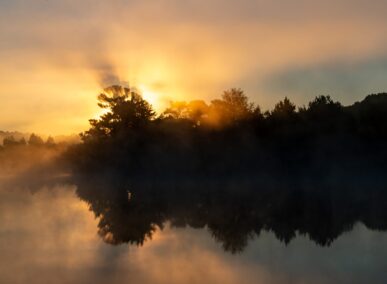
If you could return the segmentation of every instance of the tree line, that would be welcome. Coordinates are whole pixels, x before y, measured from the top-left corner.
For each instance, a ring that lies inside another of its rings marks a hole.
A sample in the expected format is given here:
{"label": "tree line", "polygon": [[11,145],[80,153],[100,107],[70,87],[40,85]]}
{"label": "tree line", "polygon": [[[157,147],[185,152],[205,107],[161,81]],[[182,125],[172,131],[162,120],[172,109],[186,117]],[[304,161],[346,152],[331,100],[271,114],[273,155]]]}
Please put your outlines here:
{"label": "tree line", "polygon": [[318,96],[305,106],[297,108],[287,97],[276,104],[272,110],[263,112],[260,107],[250,102],[248,98],[241,89],[226,90],[220,98],[207,103],[199,100],[172,103],[161,115],[157,115],[150,105],[133,89],[120,86],[111,86],[98,96],[98,105],[107,111],[100,118],[90,120],[90,129],[81,134],[83,143],[70,148],[67,157],[74,169],[84,171],[96,171],[115,170],[123,172],[135,179],[167,179],[226,178],[231,175],[252,178],[270,175],[325,175],[339,170],[341,174],[352,175],[365,171],[381,172],[386,166],[387,151],[384,145],[387,140],[387,93],[369,95],[362,101],[346,107],[329,96]]}
{"label": "tree line", "polygon": [[[242,251],[251,239],[264,231],[270,231],[281,241],[287,244],[299,234],[307,236],[319,245],[328,246],[344,232],[351,230],[356,223],[361,222],[371,230],[387,230],[386,196],[387,192],[387,94],[370,95],[360,102],[346,107],[327,96],[318,96],[305,106],[297,108],[287,97],[277,103],[272,110],[263,112],[239,89],[231,89],[224,92],[221,98],[208,103],[202,101],[174,102],[160,115],[133,89],[113,85],[98,96],[98,105],[106,110],[100,118],[90,120],[90,128],[81,134],[82,142],[71,146],[55,162],[63,165],[73,174],[64,176],[70,184],[75,184],[78,197],[85,201],[98,219],[98,233],[104,241],[113,244],[129,243],[141,245],[168,222],[176,227],[206,228],[217,242],[227,251],[234,253]],[[24,178],[28,184],[41,188],[39,173],[50,174],[44,167]],[[52,179],[42,177],[44,184]],[[60,183],[65,182],[60,174]]]}
{"label": "tree line", "polygon": [[10,148],[18,146],[27,146],[42,147],[44,146],[49,147],[53,147],[57,144],[56,143],[53,137],[49,136],[46,140],[43,140],[43,138],[33,133],[29,136],[29,139],[27,140],[23,137],[19,139],[17,139],[12,135],[6,136],[3,140],[3,146],[0,145],[0,150],[4,148]]}

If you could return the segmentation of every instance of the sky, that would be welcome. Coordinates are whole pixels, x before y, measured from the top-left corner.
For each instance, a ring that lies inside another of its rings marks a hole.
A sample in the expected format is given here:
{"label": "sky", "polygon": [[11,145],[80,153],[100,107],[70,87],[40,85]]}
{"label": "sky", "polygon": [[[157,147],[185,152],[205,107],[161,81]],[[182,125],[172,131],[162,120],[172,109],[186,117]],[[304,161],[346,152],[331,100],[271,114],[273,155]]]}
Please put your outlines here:
{"label": "sky", "polygon": [[367,94],[387,91],[387,9],[387,0],[343,0],[339,1],[295,0],[270,1],[266,0],[149,0],[0,0],[0,130],[14,130],[56,135],[77,133],[88,128],[88,119],[96,117],[100,112],[96,104],[96,97],[103,87],[118,83],[137,87],[159,112],[172,101],[196,99],[210,100],[219,97],[223,90],[235,87],[242,88],[249,97],[264,110],[272,108],[275,103],[287,96],[298,105],[303,105],[319,94],[329,95],[346,105],[362,99]]}

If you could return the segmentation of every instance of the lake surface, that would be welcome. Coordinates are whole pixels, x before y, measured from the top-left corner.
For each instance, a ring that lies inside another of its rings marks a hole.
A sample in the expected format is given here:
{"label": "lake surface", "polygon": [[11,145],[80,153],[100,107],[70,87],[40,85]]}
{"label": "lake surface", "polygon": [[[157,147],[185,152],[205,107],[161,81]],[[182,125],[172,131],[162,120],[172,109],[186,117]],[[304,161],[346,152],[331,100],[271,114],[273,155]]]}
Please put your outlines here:
{"label": "lake surface", "polygon": [[[288,239],[280,235],[286,225],[291,226],[295,221],[290,216],[288,224],[281,216],[281,226],[270,221],[276,214],[261,216],[259,209],[244,218],[245,212],[230,226],[227,221],[245,208],[227,208],[214,218],[209,217],[218,209],[206,209],[201,225],[183,210],[192,210],[185,204],[199,200],[191,196],[178,203],[184,204],[178,209],[171,208],[177,203],[169,203],[168,207],[151,214],[145,204],[154,209],[154,199],[163,198],[152,195],[152,202],[144,196],[127,191],[127,198],[118,206],[112,199],[100,209],[97,205],[107,198],[85,200],[77,185],[51,185],[32,188],[17,186],[3,186],[0,190],[0,283],[193,283],[387,283],[387,233],[382,229],[371,229],[363,223],[372,222],[353,219],[350,226],[346,225],[338,231],[329,229],[329,236],[321,237],[312,228],[296,230],[295,235]],[[266,220],[259,230],[250,228],[245,222],[252,215]],[[140,202],[136,210],[126,206],[137,199],[146,198],[146,203]],[[340,218],[333,207],[330,222]],[[230,204],[244,204],[234,198],[235,202],[231,199]],[[229,202],[220,195],[219,200],[223,204]],[[144,238],[135,239],[139,230]],[[203,201],[194,208],[204,208]],[[130,219],[133,214],[138,222]],[[295,228],[304,228],[299,223]],[[221,222],[226,219],[227,226]],[[229,217],[226,212],[232,210]],[[156,216],[163,215],[155,221]],[[321,220],[317,218],[310,221]]]}

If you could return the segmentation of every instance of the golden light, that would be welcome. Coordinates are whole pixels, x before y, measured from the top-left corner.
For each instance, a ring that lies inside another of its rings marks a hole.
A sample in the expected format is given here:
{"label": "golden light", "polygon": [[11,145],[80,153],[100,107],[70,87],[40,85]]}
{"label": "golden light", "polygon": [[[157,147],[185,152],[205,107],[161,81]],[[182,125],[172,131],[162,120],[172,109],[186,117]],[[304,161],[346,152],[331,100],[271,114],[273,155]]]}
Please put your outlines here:
{"label": "golden light", "polygon": [[157,111],[160,111],[160,94],[159,94],[150,88],[144,85],[139,85],[138,89],[139,89],[142,96],[147,102],[151,104],[153,108]]}
{"label": "golden light", "polygon": [[110,111],[109,109],[103,109],[101,108],[93,117],[93,119],[98,119]]}

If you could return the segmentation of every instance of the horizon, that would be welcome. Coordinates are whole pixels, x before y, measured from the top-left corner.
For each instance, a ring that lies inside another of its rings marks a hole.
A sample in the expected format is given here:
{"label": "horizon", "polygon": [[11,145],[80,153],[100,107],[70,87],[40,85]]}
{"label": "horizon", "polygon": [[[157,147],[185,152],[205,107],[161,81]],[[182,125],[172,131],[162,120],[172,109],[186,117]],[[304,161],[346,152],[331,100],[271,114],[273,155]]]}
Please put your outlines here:
{"label": "horizon", "polygon": [[[51,137],[58,141],[72,141],[76,138],[80,138],[81,133],[83,133],[90,126],[88,122],[84,129],[77,132],[79,133],[74,132],[70,133],[46,133],[42,131],[36,131],[32,130],[26,131],[21,131],[17,129],[0,129],[0,134],[7,134],[2,138],[15,135],[26,137],[32,134],[36,134],[41,137],[45,139]],[[179,103],[181,102],[188,103],[195,100],[195,97],[190,100],[182,101],[170,101],[168,106],[167,104],[164,109],[155,109],[151,103],[149,104],[155,112],[155,118],[160,117],[168,108],[172,107],[172,103]],[[352,106],[357,103],[361,102],[365,99],[370,96],[374,96],[387,95],[387,92],[381,92],[379,93],[374,93],[368,94],[361,98],[360,100],[354,101],[352,103],[345,105],[338,101],[333,98],[332,97],[333,101],[340,103],[344,107],[348,107]],[[273,111],[275,104],[281,101],[276,102],[270,109],[262,109],[260,105],[255,102],[250,101],[254,107],[258,107],[262,113]],[[93,119],[97,119],[101,118],[101,115],[107,111],[99,107],[98,114],[93,117]],[[301,105],[295,105],[296,109],[297,113],[301,107],[306,107],[311,100]],[[139,91],[142,98],[149,103],[149,102],[139,89],[134,87],[134,89]],[[211,101],[201,100],[208,105],[210,105]],[[293,103],[292,99],[284,96],[284,99],[288,98]],[[125,86],[119,85],[115,85],[121,87],[126,88]],[[237,88],[240,90],[244,93],[243,89]],[[317,98],[319,96],[315,96],[313,99]],[[106,91],[102,91],[99,93],[103,93]],[[250,98],[246,95],[249,100]],[[108,88],[104,88],[105,90]],[[216,100],[217,98],[213,98]],[[96,99],[97,102],[97,96]]]}

